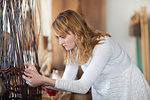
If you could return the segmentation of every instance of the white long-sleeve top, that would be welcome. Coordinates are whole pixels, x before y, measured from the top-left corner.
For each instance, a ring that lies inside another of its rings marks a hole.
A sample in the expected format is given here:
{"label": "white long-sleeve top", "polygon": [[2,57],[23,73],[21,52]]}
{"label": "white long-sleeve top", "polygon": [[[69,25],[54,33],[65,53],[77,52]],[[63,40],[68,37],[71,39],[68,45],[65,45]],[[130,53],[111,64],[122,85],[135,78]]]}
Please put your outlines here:
{"label": "white long-sleeve top", "polygon": [[[110,89],[114,95],[118,94],[122,95],[119,91],[115,94],[114,93],[119,86],[114,89],[112,89],[112,84],[115,86],[116,85],[120,82],[119,84],[122,84],[122,85],[120,85],[121,88],[124,88],[124,86],[121,86],[130,83],[128,82],[128,78],[126,82],[123,80],[118,78],[116,81],[111,80],[114,78],[114,80],[117,78],[115,77],[121,77],[121,76],[125,77],[130,75],[123,76],[123,72],[124,73],[129,69],[131,69],[134,65],[131,60],[130,58],[122,48],[109,37],[105,37],[105,40],[100,42],[104,42],[104,44],[97,44],[94,48],[91,56],[87,63],[81,66],[82,69],[84,73],[83,74],[79,80],[75,80],[78,70],[78,65],[71,65],[67,64],[65,70],[64,74],[62,78],[63,79],[57,79],[56,81],[55,88],[66,91],[70,91],[71,92],[84,94],[87,93],[90,88],[92,88],[92,98],[95,100],[106,100],[108,92]],[[122,98],[128,97],[127,96],[129,91],[129,87],[127,86],[123,89],[120,92],[127,92],[125,93],[124,93]],[[109,100],[119,100],[117,99],[112,99],[112,98]],[[128,100],[126,99],[119,99],[122,100]],[[129,74],[129,73],[130,72],[126,73]],[[112,82],[113,82],[115,83],[111,83]]]}

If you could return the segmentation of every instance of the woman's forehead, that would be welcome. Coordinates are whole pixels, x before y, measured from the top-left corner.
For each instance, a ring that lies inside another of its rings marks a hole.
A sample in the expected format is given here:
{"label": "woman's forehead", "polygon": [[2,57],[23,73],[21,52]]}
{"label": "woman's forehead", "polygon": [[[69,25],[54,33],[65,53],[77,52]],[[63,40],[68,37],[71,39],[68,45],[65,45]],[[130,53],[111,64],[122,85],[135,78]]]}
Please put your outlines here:
{"label": "woman's forehead", "polygon": [[55,32],[55,35],[58,36],[63,36],[70,35],[74,35],[73,32],[69,31],[65,32],[64,34],[64,32],[60,33],[59,31],[59,33]]}
{"label": "woman's forehead", "polygon": [[64,32],[55,32],[56,37],[57,36],[66,35],[68,34]]}
{"label": "woman's forehead", "polygon": [[68,30],[66,30],[64,31],[55,32],[55,34],[59,36],[62,35],[67,35],[72,34],[74,33]]}

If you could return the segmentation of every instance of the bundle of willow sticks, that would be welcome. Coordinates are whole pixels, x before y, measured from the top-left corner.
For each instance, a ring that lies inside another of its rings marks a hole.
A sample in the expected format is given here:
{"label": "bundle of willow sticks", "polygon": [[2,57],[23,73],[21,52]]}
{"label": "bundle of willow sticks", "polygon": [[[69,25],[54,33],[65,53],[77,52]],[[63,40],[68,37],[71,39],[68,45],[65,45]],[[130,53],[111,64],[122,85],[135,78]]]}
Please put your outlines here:
{"label": "bundle of willow sticks", "polygon": [[36,100],[41,100],[41,87],[39,87],[33,88],[27,85],[25,81],[22,77],[24,69],[28,66],[24,66],[25,61],[35,65],[39,72],[38,56],[37,54],[38,44],[36,40],[37,33],[39,34],[37,31],[36,25],[35,8],[36,4],[36,0],[0,0],[0,77],[4,84],[6,88],[6,90],[5,94],[1,97],[0,96],[0,100],[9,100],[7,99],[14,100],[31,100],[29,99]]}

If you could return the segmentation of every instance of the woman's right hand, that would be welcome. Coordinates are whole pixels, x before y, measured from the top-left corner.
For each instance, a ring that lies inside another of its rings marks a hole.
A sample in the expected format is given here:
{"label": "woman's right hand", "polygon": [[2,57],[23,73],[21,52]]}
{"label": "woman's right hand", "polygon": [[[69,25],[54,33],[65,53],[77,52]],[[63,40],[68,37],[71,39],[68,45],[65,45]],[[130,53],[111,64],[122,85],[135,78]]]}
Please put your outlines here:
{"label": "woman's right hand", "polygon": [[54,79],[49,78],[42,75],[40,75],[35,66],[29,63],[27,63],[23,64],[29,66],[29,68],[25,69],[23,77],[26,81],[26,83],[32,87],[36,87],[40,85],[52,86],[53,88],[55,86],[56,80]]}
{"label": "woman's right hand", "polygon": [[27,63],[23,64],[29,67],[25,69],[23,77],[26,81],[26,83],[32,87],[35,87],[43,84],[43,77],[45,76],[40,75],[35,66],[29,63]]}

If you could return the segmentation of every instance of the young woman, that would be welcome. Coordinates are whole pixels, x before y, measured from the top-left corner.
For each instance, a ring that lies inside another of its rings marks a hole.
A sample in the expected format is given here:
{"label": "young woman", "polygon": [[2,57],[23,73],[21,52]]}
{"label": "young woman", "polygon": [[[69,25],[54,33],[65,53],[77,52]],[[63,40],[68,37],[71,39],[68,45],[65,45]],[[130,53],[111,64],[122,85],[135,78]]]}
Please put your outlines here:
{"label": "young woman", "polygon": [[[65,57],[66,67],[62,79],[51,79],[43,76],[38,73],[33,65],[26,63],[25,65],[32,66],[24,71],[24,75],[25,74],[24,78],[30,86],[35,87],[41,85],[46,85],[56,89],[78,93],[84,94],[88,92],[91,87],[92,93],[92,99],[95,100],[150,100],[150,88],[148,84],[143,75],[138,68],[132,61],[125,51],[115,42],[112,40],[110,35],[101,32],[96,30],[89,26],[83,18],[77,13],[71,10],[67,10],[59,14],[55,20],[52,25],[55,31],[59,41],[59,43],[64,49],[65,53]],[[79,80],[75,80],[78,70],[80,65],[84,73]]]}

